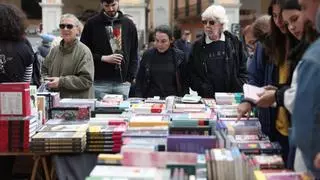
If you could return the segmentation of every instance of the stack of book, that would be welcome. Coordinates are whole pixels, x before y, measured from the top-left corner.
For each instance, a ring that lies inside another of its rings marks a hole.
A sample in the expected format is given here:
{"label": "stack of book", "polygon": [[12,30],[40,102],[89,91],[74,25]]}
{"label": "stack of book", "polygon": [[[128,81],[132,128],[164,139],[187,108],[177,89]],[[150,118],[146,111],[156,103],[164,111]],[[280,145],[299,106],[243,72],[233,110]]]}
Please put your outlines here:
{"label": "stack of book", "polygon": [[247,174],[244,173],[244,165],[240,151],[238,149],[234,148],[235,149],[216,149],[206,150],[206,159],[208,175],[208,179],[216,180],[227,179],[233,179],[246,180],[248,179]]}
{"label": "stack of book", "polygon": [[160,113],[164,113],[166,109],[166,107],[164,103],[140,103],[138,104],[133,104],[131,107],[131,111],[138,114],[145,114]]}
{"label": "stack of book", "polygon": [[76,99],[64,98],[66,99],[61,99],[59,103],[59,106],[62,107],[76,107],[89,106],[91,111],[94,111],[95,109],[96,103],[96,99]]}
{"label": "stack of book", "polygon": [[156,127],[154,126],[163,127],[168,127],[169,125],[169,120],[170,120],[167,115],[161,114],[145,114],[147,115],[141,114],[136,114],[131,117],[129,121],[129,127]]}
{"label": "stack of book", "polygon": [[122,135],[126,130],[126,125],[113,126],[103,125],[90,125],[87,132],[87,142],[86,151],[91,152],[113,153],[119,153],[123,144],[122,139]]}
{"label": "stack of book", "polygon": [[243,98],[243,94],[239,93],[215,93],[215,97],[217,105],[228,105],[237,104],[241,103],[241,101]]}
{"label": "stack of book", "polygon": [[253,162],[258,168],[259,169],[263,170],[264,169],[283,169],[285,168],[283,159],[282,158],[280,155],[254,155],[249,157],[253,160]]}
{"label": "stack of book", "polygon": [[192,114],[186,113],[184,114],[176,115],[172,116],[169,133],[172,135],[202,135],[206,136],[213,135],[213,131],[215,130],[215,122],[214,120],[210,118],[210,114],[203,113],[201,118],[200,113],[196,114]]}
{"label": "stack of book", "polygon": [[76,153],[83,152],[86,146],[86,132],[78,131],[69,131],[71,132],[63,131],[59,132],[57,131],[51,132],[53,131],[49,131],[47,132],[39,132],[35,135],[32,138],[31,145],[31,149],[33,152],[37,152],[41,153],[42,152],[63,153]]}
{"label": "stack of book", "polygon": [[30,150],[30,146],[29,141],[30,143],[31,138],[36,132],[39,127],[39,122],[38,118],[33,116],[23,117],[6,117],[2,116],[1,118],[0,116],[0,152],[23,152],[28,151]]}
{"label": "stack of book", "polygon": [[99,154],[98,157],[97,164],[100,165],[110,165],[114,166],[118,165],[119,167],[121,164],[121,160],[122,162],[123,156],[120,154]]}

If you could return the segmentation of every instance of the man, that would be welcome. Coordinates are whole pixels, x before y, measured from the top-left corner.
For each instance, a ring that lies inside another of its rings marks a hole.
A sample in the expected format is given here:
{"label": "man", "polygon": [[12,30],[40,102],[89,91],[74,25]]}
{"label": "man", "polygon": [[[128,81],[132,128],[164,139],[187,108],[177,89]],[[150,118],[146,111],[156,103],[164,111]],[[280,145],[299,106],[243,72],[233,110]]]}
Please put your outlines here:
{"label": "man", "polygon": [[205,97],[214,97],[215,92],[237,92],[242,91],[242,85],[247,81],[246,60],[246,55],[242,45],[238,38],[226,30],[228,21],[225,9],[221,6],[217,5],[212,5],[205,10],[202,15],[202,22],[205,34],[202,38],[195,41],[189,59],[189,65],[191,84],[192,90],[197,91],[200,96]]}
{"label": "man", "polygon": [[[320,158],[319,154],[320,150],[319,142],[320,134],[320,96],[319,92],[320,86],[319,80],[320,76],[320,63],[319,59],[320,55],[320,40],[315,41],[305,53],[296,69],[296,78],[293,78],[291,88],[286,92],[284,101],[291,102],[286,104],[289,109],[293,106],[292,113],[292,139],[293,141],[301,151],[304,162],[308,170],[311,171],[316,178],[320,178]],[[319,0],[299,0],[303,12],[308,19],[320,30],[320,18],[316,18],[320,13],[318,9],[320,2]],[[288,98],[294,98],[292,100]]]}
{"label": "man", "polygon": [[176,48],[177,48],[184,52],[187,57],[189,57],[189,56],[191,49],[191,45],[190,41],[191,37],[191,33],[190,30],[184,30],[180,39],[176,40],[174,44]]}
{"label": "man", "polygon": [[101,13],[88,20],[83,30],[81,41],[89,47],[94,57],[95,69],[95,79],[96,99],[102,99],[105,94],[121,94],[127,99],[130,89],[131,83],[135,77],[137,69],[138,57],[138,45],[137,30],[133,22],[119,10],[119,0],[101,0],[102,9]]}

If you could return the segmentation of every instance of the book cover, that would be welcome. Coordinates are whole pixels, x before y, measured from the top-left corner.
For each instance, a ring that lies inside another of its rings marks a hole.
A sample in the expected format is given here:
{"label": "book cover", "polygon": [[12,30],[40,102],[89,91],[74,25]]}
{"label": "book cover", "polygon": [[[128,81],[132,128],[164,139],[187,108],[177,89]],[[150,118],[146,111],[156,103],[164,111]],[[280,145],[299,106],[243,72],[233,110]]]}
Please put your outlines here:
{"label": "book cover", "polygon": [[29,83],[0,83],[0,115],[3,116],[27,116],[31,115],[31,108],[30,87]]}
{"label": "book cover", "polygon": [[215,148],[216,144],[216,137],[214,136],[196,136],[188,135],[184,136],[178,135],[169,135],[167,139],[167,151],[174,152],[183,152],[204,153],[206,149],[210,149]]}

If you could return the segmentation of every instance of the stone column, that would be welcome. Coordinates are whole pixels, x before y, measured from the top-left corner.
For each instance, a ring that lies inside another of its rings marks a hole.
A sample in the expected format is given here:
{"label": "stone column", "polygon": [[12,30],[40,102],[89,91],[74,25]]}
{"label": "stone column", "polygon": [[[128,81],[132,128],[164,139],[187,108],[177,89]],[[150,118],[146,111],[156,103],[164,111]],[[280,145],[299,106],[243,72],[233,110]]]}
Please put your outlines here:
{"label": "stone column", "polygon": [[133,1],[131,0],[131,2],[124,1],[120,1],[120,9],[124,14],[128,14],[135,24],[138,31],[139,40],[143,42],[140,43],[145,43],[146,41],[146,4],[144,0],[137,0]]}
{"label": "stone column", "polygon": [[43,33],[50,33],[53,31],[58,29],[58,26],[60,22],[60,18],[62,14],[62,10],[63,4],[61,1],[62,0],[43,0],[41,1],[43,2],[39,3],[42,8],[42,19],[43,29]]}
{"label": "stone column", "polygon": [[170,8],[170,4],[169,0],[154,0],[153,3],[153,21],[154,27],[156,27],[160,25],[166,25],[170,26],[170,11],[169,6]]}
{"label": "stone column", "polygon": [[226,10],[227,15],[229,19],[229,23],[228,30],[233,31],[237,31],[237,28],[239,28],[240,18],[240,9],[241,5],[240,0],[215,0],[214,4],[222,5]]}

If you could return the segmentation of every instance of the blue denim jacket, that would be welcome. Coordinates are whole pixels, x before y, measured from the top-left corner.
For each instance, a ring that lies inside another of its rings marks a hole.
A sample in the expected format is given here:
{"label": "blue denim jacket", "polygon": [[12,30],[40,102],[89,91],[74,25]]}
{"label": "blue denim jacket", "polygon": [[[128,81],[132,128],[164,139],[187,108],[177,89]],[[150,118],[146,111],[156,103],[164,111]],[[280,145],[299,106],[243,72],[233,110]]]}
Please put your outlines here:
{"label": "blue denim jacket", "polygon": [[292,139],[295,144],[301,149],[303,158],[308,169],[313,173],[316,178],[320,178],[320,169],[315,169],[314,164],[314,159],[317,153],[320,152],[320,39],[313,44],[309,48],[304,55],[301,62],[298,66],[298,70],[299,74],[297,84],[298,84],[292,117]]}

